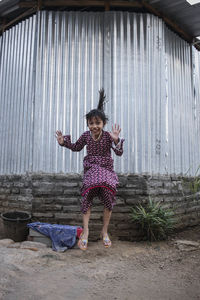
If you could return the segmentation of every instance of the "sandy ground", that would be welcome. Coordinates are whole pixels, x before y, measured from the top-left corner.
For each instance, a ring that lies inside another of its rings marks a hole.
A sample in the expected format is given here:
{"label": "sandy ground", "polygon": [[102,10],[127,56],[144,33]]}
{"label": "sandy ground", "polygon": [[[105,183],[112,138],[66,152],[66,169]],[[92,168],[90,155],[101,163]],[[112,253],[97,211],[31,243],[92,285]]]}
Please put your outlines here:
{"label": "sandy ground", "polygon": [[184,232],[173,235],[168,241],[154,243],[150,244],[146,242],[130,242],[114,241],[112,248],[108,249],[104,248],[101,241],[89,243],[88,250],[84,252],[78,249],[72,249],[62,253],[53,252],[50,248],[34,251],[27,249],[17,249],[0,246],[0,299],[7,300],[66,300],[95,299],[145,300],[163,300],[167,299],[174,300],[195,300],[200,299],[200,247],[195,247],[187,246],[182,248],[177,246],[176,241],[181,239],[200,242],[200,227],[193,227]]}

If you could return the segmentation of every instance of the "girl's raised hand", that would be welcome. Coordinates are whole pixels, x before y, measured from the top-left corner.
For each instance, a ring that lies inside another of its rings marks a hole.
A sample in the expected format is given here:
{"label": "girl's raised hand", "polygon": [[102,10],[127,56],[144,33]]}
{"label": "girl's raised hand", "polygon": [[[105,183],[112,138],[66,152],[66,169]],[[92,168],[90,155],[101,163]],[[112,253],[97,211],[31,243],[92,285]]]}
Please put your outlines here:
{"label": "girl's raised hand", "polygon": [[61,131],[57,130],[56,133],[56,137],[59,144],[63,146],[64,144],[64,136],[63,136]]}
{"label": "girl's raised hand", "polygon": [[119,135],[121,131],[121,128],[119,127],[120,126],[115,124],[114,128],[112,124],[112,132],[110,132],[110,136],[111,136],[115,144],[117,144],[119,140]]}

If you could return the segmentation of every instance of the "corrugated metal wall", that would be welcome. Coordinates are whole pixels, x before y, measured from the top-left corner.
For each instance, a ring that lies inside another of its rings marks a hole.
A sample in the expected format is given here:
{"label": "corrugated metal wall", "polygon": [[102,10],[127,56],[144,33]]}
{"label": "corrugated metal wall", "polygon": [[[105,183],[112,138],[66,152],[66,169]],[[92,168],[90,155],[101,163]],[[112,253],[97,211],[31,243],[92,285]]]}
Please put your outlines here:
{"label": "corrugated metal wall", "polygon": [[194,70],[193,71],[193,77],[194,95],[193,106],[193,110],[194,128],[192,128],[194,145],[193,148],[195,149],[194,154],[194,159],[193,166],[195,166],[193,169],[193,173],[195,174],[200,164],[200,137],[199,139],[200,133],[200,52],[199,52],[194,48],[193,47],[192,57]]}
{"label": "corrugated metal wall", "polygon": [[161,105],[165,92],[164,36],[164,26],[161,20],[151,15],[124,13],[109,13],[105,15],[106,23],[106,27],[104,31],[105,43],[105,51],[104,62],[106,70],[105,74],[105,87],[109,92],[109,98],[111,101],[109,107],[109,113],[113,122],[119,122],[122,127],[122,132],[126,140],[125,146],[124,159],[116,158],[115,167],[118,171],[139,173],[146,172],[150,172],[161,173],[165,172],[163,159],[164,155],[164,148],[159,147],[165,135],[165,123],[162,117],[165,113],[161,109]]}
{"label": "corrugated metal wall", "polygon": [[32,169],[33,165],[32,155],[33,151],[33,112],[35,84],[35,70],[35,55],[34,51],[35,47],[36,16],[35,16],[17,25],[4,33],[1,39],[0,76],[0,153],[0,170],[1,174],[19,173],[23,173]]}
{"label": "corrugated metal wall", "polygon": [[35,114],[34,139],[34,171],[39,171],[58,172],[62,171],[69,172],[79,172],[82,167],[83,153],[75,154],[58,146],[55,139],[55,133],[56,129],[60,129],[67,134],[71,134],[73,140],[77,139],[82,132],[86,129],[86,124],[84,116],[92,107],[95,107],[99,89],[103,84],[103,29],[102,27],[103,15],[98,13],[61,13],[41,13],[38,17],[36,81]]}
{"label": "corrugated metal wall", "polygon": [[166,52],[167,74],[166,78],[167,82],[167,91],[166,95],[168,110],[168,121],[167,148],[168,146],[167,155],[166,166],[169,173],[186,173],[190,168],[193,174],[200,164],[199,138],[200,132],[197,128],[197,119],[195,118],[196,110],[195,104],[194,89],[197,83],[193,79],[193,73],[197,71],[194,68],[194,61],[192,55],[192,49],[182,40],[168,30],[166,30],[165,40],[166,48]]}
{"label": "corrugated metal wall", "polygon": [[1,174],[33,172],[81,172],[84,152],[74,153],[57,145],[55,137],[55,129],[61,129],[63,133],[70,134],[74,142],[86,128],[84,116],[89,110],[96,107],[98,100],[98,91],[103,85],[109,101],[106,107],[106,112],[109,117],[109,122],[105,129],[110,130],[112,123],[118,122],[122,128],[122,134],[126,140],[124,155],[120,158],[115,157],[115,170],[124,173],[185,173],[190,168],[189,174],[193,174],[200,163],[199,122],[200,104],[199,75],[200,61],[198,52],[168,30],[160,19],[151,15],[122,12],[91,13],[83,12],[48,12],[44,11],[14,27],[3,34],[0,74],[0,89],[1,101],[0,105],[1,123],[0,136],[2,143],[0,149]]}

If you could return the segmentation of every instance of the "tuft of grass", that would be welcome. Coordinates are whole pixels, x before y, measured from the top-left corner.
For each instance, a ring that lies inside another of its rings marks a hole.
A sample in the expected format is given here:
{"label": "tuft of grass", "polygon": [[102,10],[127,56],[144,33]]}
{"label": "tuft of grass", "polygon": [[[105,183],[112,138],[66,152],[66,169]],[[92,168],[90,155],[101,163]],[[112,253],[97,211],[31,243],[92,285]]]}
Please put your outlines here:
{"label": "tuft of grass", "polygon": [[190,189],[193,194],[196,194],[200,189],[200,176],[198,175],[200,167],[200,166],[199,166],[196,171],[194,180],[191,182],[189,184]]}
{"label": "tuft of grass", "polygon": [[[196,171],[193,179],[192,180],[192,181],[187,182],[187,181],[183,179],[182,181],[185,186],[189,188],[193,196],[194,194],[194,197],[196,193],[200,191],[200,176],[199,172],[200,168],[200,165],[199,165]],[[186,174],[186,176],[189,171],[189,168],[188,171],[187,170]]]}
{"label": "tuft of grass", "polygon": [[149,200],[148,203],[144,206],[140,205],[135,208],[131,207],[131,214],[130,212],[131,221],[138,224],[141,228],[144,233],[146,238],[150,241],[153,241],[167,239],[168,235],[173,231],[176,221],[174,217],[174,213],[173,211],[169,209],[165,209],[161,207],[160,202],[157,202],[153,201],[149,196]]}

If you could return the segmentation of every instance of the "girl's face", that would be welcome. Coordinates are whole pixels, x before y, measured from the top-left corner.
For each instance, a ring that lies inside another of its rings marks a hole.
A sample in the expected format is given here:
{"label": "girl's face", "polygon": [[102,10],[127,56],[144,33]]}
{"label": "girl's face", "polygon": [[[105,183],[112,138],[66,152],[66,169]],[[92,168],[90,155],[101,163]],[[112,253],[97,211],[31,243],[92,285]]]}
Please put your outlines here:
{"label": "girl's face", "polygon": [[88,121],[88,125],[89,129],[94,137],[98,137],[100,134],[104,126],[104,124],[102,120],[98,117],[94,117],[89,120]]}

